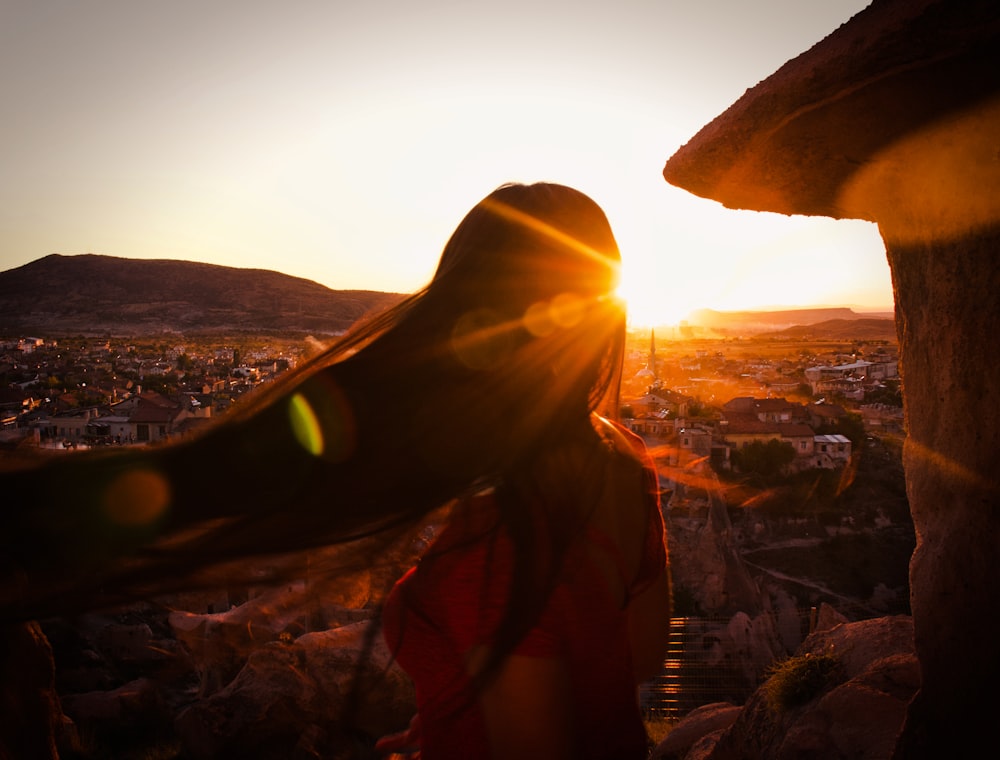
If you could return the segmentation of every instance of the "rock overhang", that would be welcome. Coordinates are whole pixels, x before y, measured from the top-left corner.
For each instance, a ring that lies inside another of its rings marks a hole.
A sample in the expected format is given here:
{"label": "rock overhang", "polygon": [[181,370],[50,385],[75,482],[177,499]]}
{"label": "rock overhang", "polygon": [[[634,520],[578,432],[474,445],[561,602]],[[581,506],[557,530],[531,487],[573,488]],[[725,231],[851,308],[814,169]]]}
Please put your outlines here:
{"label": "rock overhang", "polygon": [[991,223],[1000,217],[1000,25],[995,2],[940,0],[877,0],[838,29],[755,86],[672,155],[662,172],[667,182],[731,208],[883,222],[905,208],[913,219],[933,208],[935,217],[971,215]]}

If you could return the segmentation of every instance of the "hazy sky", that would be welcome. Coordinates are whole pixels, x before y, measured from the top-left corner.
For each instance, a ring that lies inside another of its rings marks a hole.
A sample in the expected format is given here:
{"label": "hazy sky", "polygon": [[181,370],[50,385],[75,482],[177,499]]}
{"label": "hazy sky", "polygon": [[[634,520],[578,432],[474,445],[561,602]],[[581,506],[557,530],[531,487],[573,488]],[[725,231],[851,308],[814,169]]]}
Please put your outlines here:
{"label": "hazy sky", "polygon": [[503,181],[553,180],[579,187],[605,207],[624,252],[626,289],[635,316],[669,320],[694,307],[734,309],[823,304],[891,308],[891,286],[882,243],[873,224],[731,211],[668,185],[660,174],[667,157],[749,88],[867,6],[867,0],[493,0],[0,0],[0,271],[55,253],[179,259],[277,270],[336,287],[410,292],[427,282],[450,231],[473,204]]}

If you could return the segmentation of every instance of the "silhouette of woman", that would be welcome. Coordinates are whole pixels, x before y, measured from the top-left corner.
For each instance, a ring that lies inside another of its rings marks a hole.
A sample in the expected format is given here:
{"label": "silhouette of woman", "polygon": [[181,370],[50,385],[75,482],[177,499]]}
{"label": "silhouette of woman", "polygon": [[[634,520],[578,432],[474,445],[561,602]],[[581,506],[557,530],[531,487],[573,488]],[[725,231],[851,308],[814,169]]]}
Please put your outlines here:
{"label": "silhouette of woman", "polygon": [[433,279],[425,288],[349,333],[300,370],[288,374],[190,441],[138,450],[69,455],[2,473],[7,529],[0,541],[5,575],[0,608],[9,622],[216,582],[212,570],[245,558],[340,544],[333,573],[371,564],[379,549],[408,536],[434,510],[450,504],[447,524],[420,563],[395,585],[384,607],[385,635],[418,689],[418,718],[409,732],[381,741],[385,752],[417,746],[425,760],[454,757],[645,758],[646,740],[636,700],[636,684],[659,670],[670,613],[670,583],[655,477],[639,440],[613,422],[625,337],[625,312],[613,295],[619,262],[617,245],[603,211],[592,199],[564,185],[542,184],[501,186],[472,209],[449,239]]}

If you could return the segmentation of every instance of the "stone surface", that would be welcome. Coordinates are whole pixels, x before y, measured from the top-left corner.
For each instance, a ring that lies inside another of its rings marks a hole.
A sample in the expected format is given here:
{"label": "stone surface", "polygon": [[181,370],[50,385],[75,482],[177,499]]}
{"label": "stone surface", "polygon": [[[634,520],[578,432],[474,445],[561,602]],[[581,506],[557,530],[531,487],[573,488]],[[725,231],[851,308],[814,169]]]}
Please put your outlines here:
{"label": "stone surface", "polygon": [[780,641],[776,631],[774,617],[768,613],[752,618],[744,613],[738,613],[730,619],[726,629],[728,642],[729,655],[739,666],[746,682],[751,685],[757,684],[772,663],[783,658],[786,652]]}
{"label": "stone surface", "polygon": [[108,691],[96,691],[62,697],[63,710],[74,722],[84,735],[105,740],[119,740],[124,733],[131,736],[158,735],[168,730],[173,718],[170,707],[159,686],[150,679],[140,678]]}
{"label": "stone surface", "polygon": [[713,740],[715,746],[704,756],[710,760],[733,760],[745,758],[838,760],[846,757],[884,760],[892,756],[909,701],[919,686],[919,670],[913,647],[913,627],[910,617],[896,616],[839,625],[810,635],[796,655],[836,654],[841,669],[827,686],[806,704],[776,711],[769,706],[764,686],[751,697],[729,729]]}
{"label": "stone surface", "polygon": [[832,606],[826,603],[822,603],[819,608],[815,627],[815,631],[821,631],[829,629],[841,624],[848,622],[848,619]]}
{"label": "stone surface", "polygon": [[725,703],[713,703],[695,709],[676,725],[667,736],[654,748],[649,760],[685,760],[690,750],[707,736],[719,734],[722,730],[730,727],[741,711],[740,707]]}
{"label": "stone surface", "polygon": [[393,662],[381,636],[366,623],[356,623],[342,628],[307,634],[290,643],[271,643],[253,652],[236,678],[226,688],[190,706],[178,718],[175,725],[185,751],[193,758],[250,757],[266,760],[299,756],[334,757],[347,756],[358,747],[370,748],[377,737],[405,728],[415,711],[415,698],[411,681]]}
{"label": "stone surface", "polygon": [[252,652],[284,636],[295,638],[310,630],[324,629],[370,617],[372,612],[360,608],[370,600],[369,574],[363,573],[344,581],[335,589],[324,589],[323,594],[299,584],[258,596],[225,612],[200,614],[177,610],[170,614],[169,623],[175,635],[191,654],[200,675],[199,696],[208,696],[226,686],[244,665]]}
{"label": "stone surface", "polygon": [[6,759],[33,758],[39,760],[59,760],[59,739],[66,735],[61,706],[55,687],[55,667],[51,648],[37,623],[29,623],[0,626],[0,758]]}
{"label": "stone surface", "polygon": [[765,608],[766,604],[758,587],[742,558],[732,538],[733,529],[724,503],[718,497],[713,497],[709,506],[707,519],[695,532],[675,533],[670,537],[678,539],[671,542],[671,565],[675,589],[683,589],[696,603],[700,611],[706,615],[731,615],[741,611],[756,616]]}
{"label": "stone surface", "polygon": [[[885,175],[887,163],[896,163],[900,156],[886,153],[921,131],[993,97],[1000,91],[1000,51],[996,4],[990,0],[876,0],[868,8],[750,90],[670,157],[663,172],[668,182],[733,208],[879,221],[873,195],[847,190],[864,175]],[[938,194],[933,186],[908,183],[900,189],[946,201],[948,193]]]}
{"label": "stone surface", "polygon": [[956,749],[953,737],[960,736],[970,750],[992,737],[1000,661],[992,625],[984,624],[983,614],[1000,606],[996,551],[1000,543],[1000,486],[998,482],[997,453],[1000,449],[1000,377],[994,367],[997,332],[1000,321],[1000,269],[996,256],[1000,246],[1000,225],[957,240],[929,240],[922,243],[898,243],[890,237],[889,256],[896,284],[908,434],[904,450],[908,494],[918,538],[910,569],[916,643],[924,686],[912,707],[901,758],[941,756]]}

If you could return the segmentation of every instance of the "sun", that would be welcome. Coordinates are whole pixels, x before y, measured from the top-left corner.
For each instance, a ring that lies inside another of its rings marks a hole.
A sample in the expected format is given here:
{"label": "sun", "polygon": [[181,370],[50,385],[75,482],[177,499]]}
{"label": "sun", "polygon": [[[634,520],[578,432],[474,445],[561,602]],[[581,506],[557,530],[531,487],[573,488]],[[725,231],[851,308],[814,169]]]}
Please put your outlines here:
{"label": "sun", "polygon": [[693,307],[690,303],[678,300],[675,294],[668,292],[656,278],[644,277],[642,271],[623,266],[616,294],[626,305],[629,325],[633,327],[645,327],[676,326],[686,319]]}

